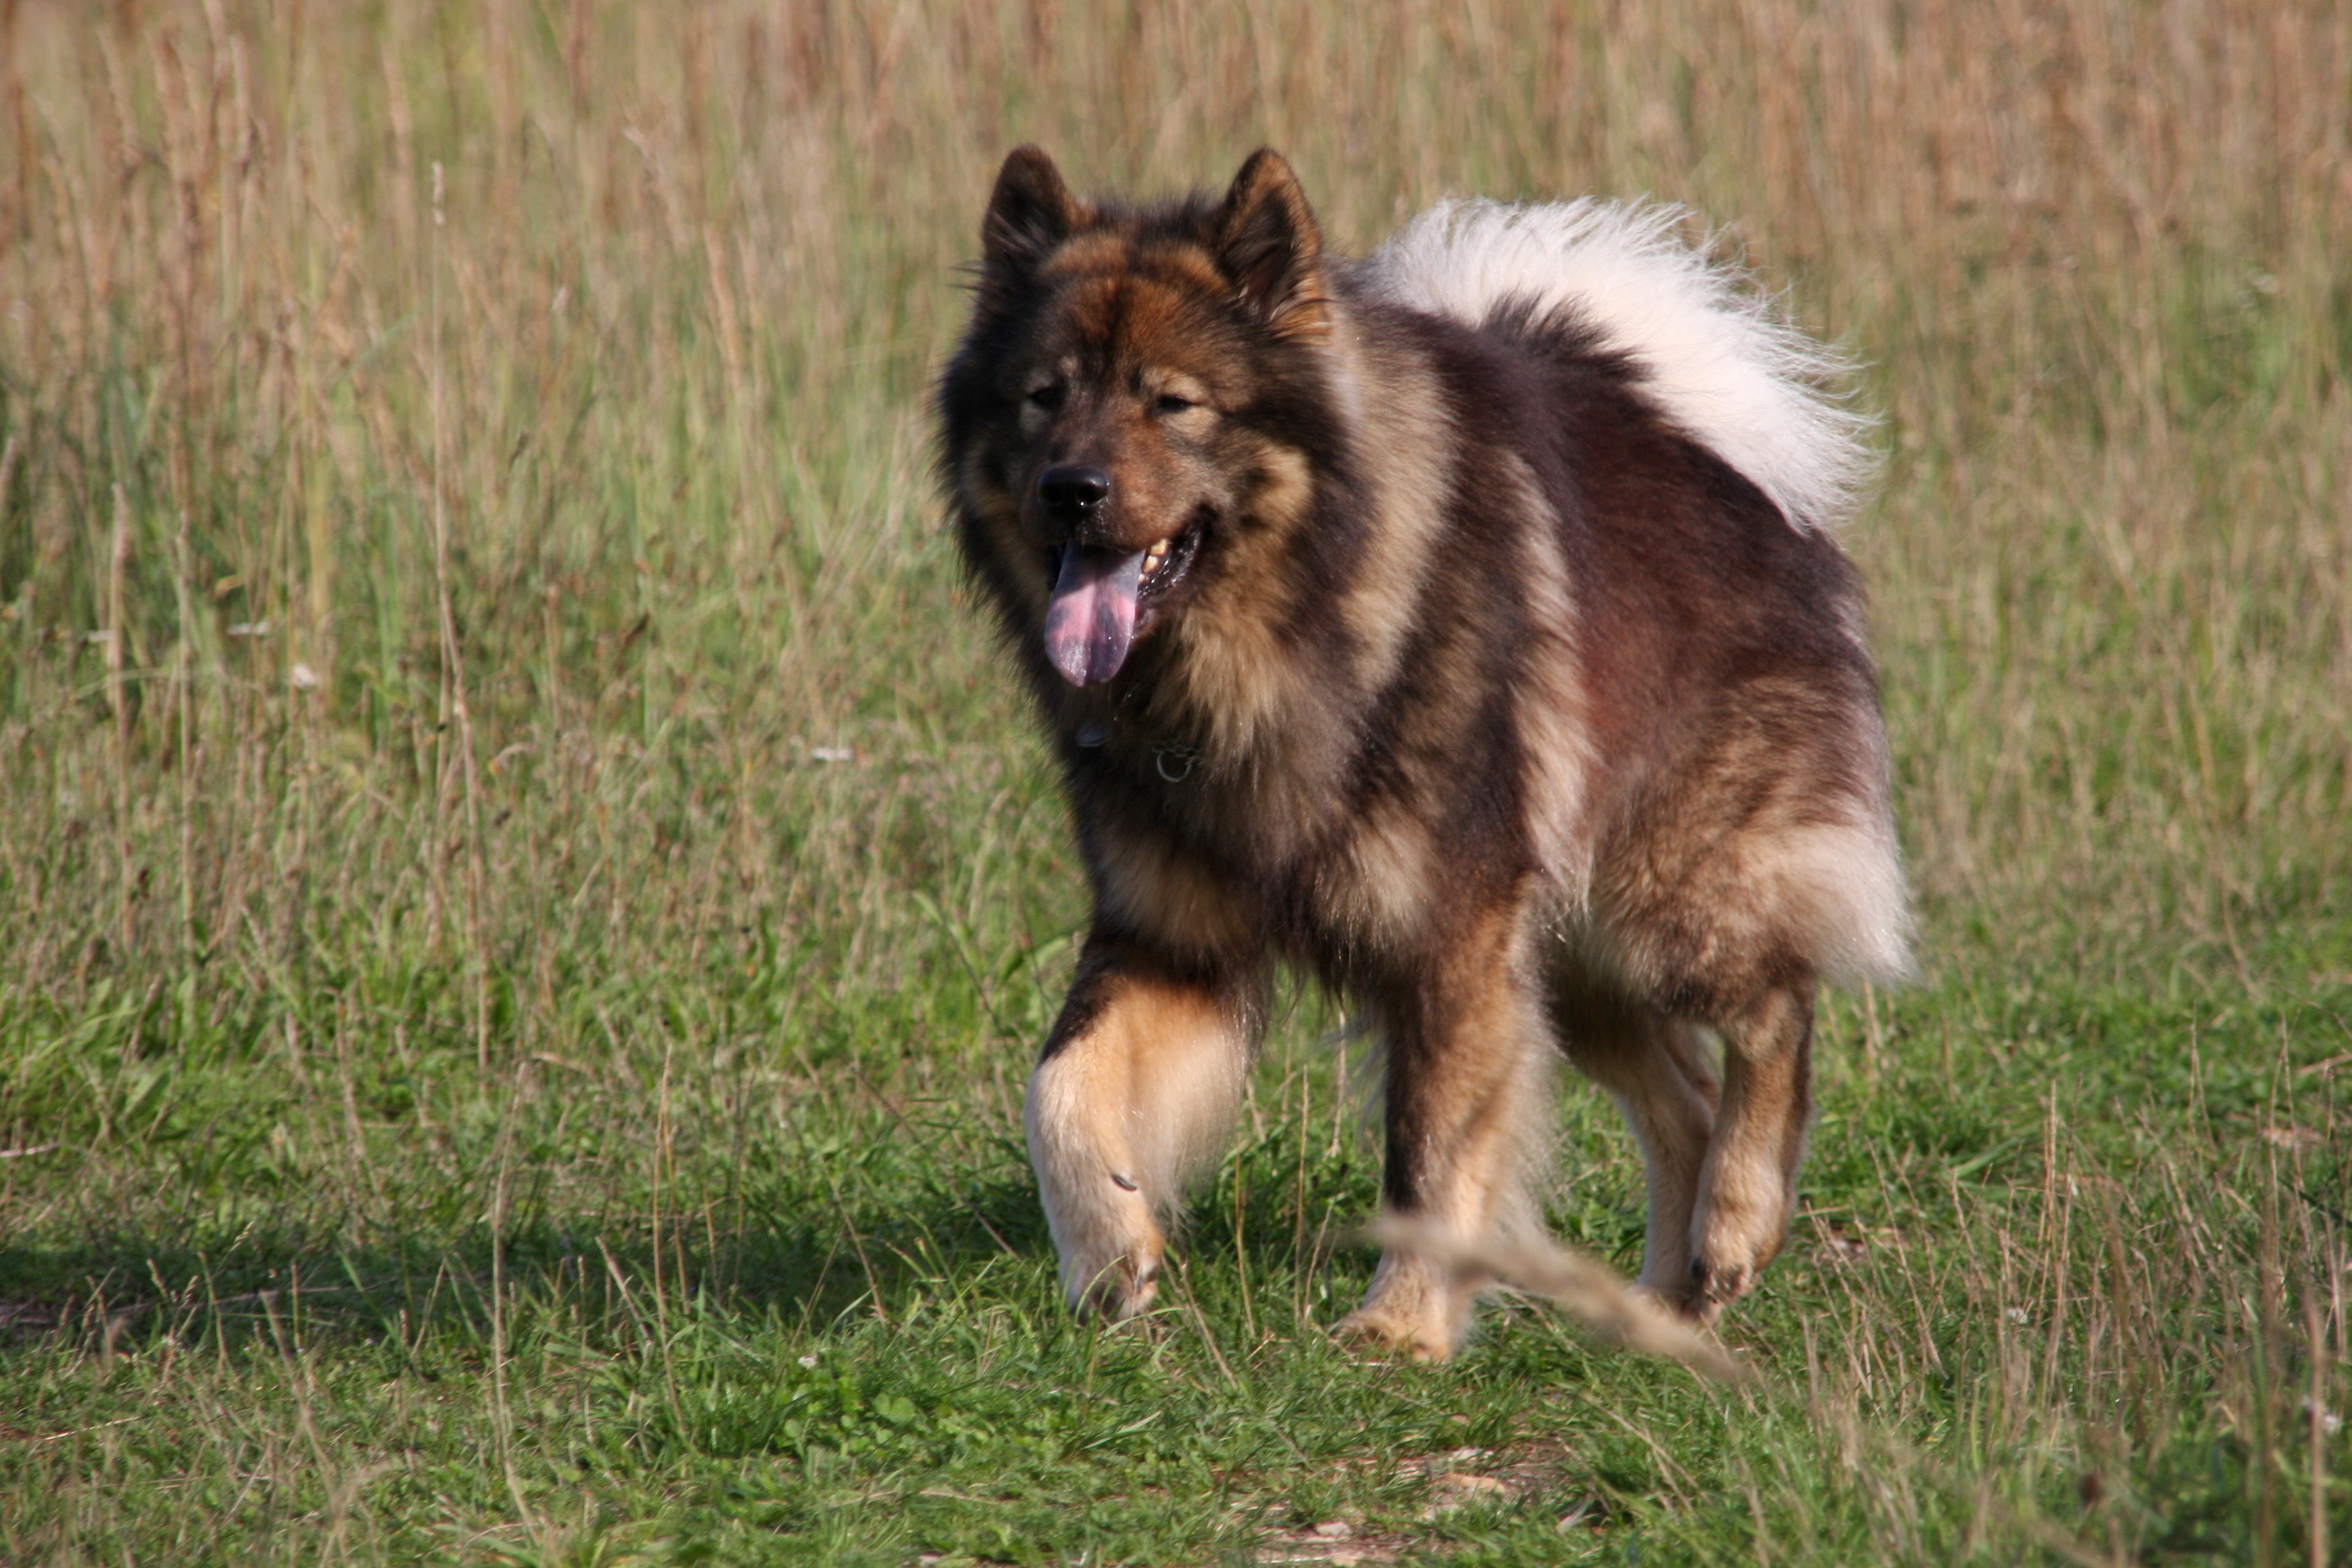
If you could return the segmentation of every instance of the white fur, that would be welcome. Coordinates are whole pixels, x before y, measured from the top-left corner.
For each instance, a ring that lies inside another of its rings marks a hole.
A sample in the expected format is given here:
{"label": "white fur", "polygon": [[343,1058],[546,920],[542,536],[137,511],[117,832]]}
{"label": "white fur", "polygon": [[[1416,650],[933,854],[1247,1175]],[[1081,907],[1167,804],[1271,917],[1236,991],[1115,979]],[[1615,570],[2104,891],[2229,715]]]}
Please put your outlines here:
{"label": "white fur", "polygon": [[1897,984],[1916,973],[1910,955],[1911,923],[1897,847],[1884,818],[1877,822],[1817,826],[1783,831],[1742,852],[1742,864],[1752,882],[1777,889],[1776,903],[1788,913],[1805,952],[1828,981],[1851,985],[1871,980]]}
{"label": "white fur", "polygon": [[1364,263],[1358,279],[1378,298],[1476,325],[1506,303],[1531,300],[1538,309],[1568,311],[1601,331],[1605,346],[1632,356],[1646,374],[1644,389],[1669,419],[1759,486],[1796,527],[1834,528],[1857,508],[1876,464],[1864,437],[1874,423],[1830,390],[1853,369],[1848,360],[1780,319],[1768,300],[1748,291],[1742,273],[1681,242],[1673,232],[1686,216],[1681,207],[1584,200],[1520,207],[1486,200],[1444,202],[1416,217]]}

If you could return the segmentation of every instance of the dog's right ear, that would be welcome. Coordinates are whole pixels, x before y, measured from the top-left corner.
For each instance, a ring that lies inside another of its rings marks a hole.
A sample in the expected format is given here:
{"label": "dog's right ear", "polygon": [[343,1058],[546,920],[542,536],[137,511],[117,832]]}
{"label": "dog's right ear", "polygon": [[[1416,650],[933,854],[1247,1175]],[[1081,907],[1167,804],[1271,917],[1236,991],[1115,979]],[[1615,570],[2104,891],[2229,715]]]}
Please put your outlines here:
{"label": "dog's right ear", "polygon": [[1069,191],[1050,157],[1035,145],[1022,145],[1009,154],[1000,171],[982,227],[984,271],[993,278],[1024,274],[1069,237],[1086,220],[1086,209]]}

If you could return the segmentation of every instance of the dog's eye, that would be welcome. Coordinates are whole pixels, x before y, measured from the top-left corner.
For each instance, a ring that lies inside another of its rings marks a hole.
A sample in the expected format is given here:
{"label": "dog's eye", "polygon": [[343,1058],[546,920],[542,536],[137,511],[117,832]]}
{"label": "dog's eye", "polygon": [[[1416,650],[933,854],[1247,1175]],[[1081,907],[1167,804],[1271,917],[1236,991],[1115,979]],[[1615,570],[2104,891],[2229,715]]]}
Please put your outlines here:
{"label": "dog's eye", "polygon": [[1181,414],[1200,405],[1194,401],[1171,393],[1162,393],[1153,402],[1153,413],[1162,416],[1170,416]]}
{"label": "dog's eye", "polygon": [[1050,383],[1032,389],[1026,394],[1026,400],[1032,405],[1043,410],[1049,412],[1058,409],[1064,403],[1066,395],[1065,388],[1059,383]]}

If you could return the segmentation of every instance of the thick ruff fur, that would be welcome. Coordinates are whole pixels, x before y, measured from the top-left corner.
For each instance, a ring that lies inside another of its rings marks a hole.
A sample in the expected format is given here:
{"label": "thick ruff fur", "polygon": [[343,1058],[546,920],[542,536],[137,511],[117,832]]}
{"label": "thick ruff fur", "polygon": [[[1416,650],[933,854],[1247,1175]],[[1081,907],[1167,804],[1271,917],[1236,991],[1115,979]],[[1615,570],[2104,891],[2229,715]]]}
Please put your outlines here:
{"label": "thick ruff fur", "polygon": [[1817,982],[1897,975],[1906,966],[1906,909],[1860,584],[1832,537],[1868,467],[1856,418],[1814,388],[1836,363],[1671,236],[1675,213],[1600,204],[1442,206],[1361,263],[1328,256],[1295,175],[1273,153],[1253,155],[1225,195],[1145,207],[1076,199],[1040,151],[1008,158],[987,211],[972,322],[940,385],[941,460],[965,554],[1055,743],[1095,899],[1090,936],[1028,1092],[1028,1141],[1073,1304],[1116,1318],[1148,1307],[1181,1179],[1223,1132],[1261,1029],[1270,964],[1297,964],[1375,1016],[1384,1038],[1385,1205],[1407,1235],[1453,1234],[1462,1248],[1391,1248],[1347,1328],[1427,1356],[1452,1350],[1484,1279],[1446,1260],[1534,1237],[1554,1058],[1561,1055],[1616,1098],[1641,1144],[1650,1181],[1643,1288],[1702,1318],[1744,1291],[1783,1242],[1809,1113],[1809,1053]]}

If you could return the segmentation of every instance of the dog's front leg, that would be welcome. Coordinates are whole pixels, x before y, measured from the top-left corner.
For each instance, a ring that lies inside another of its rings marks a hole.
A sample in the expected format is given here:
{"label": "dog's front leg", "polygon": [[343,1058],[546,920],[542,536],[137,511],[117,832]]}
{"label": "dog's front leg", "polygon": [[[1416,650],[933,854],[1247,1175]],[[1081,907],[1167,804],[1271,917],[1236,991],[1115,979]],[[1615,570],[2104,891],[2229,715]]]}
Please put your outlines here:
{"label": "dog's front leg", "polygon": [[[1542,1158],[1542,1132],[1550,1113],[1549,1037],[1539,991],[1528,976],[1513,911],[1499,911],[1472,926],[1429,973],[1399,983],[1380,1001],[1387,1050],[1383,1092],[1387,1142],[1383,1179],[1385,1210],[1399,1219],[1438,1228],[1462,1246],[1485,1247],[1540,1226],[1528,1179]],[[1392,1247],[1383,1255],[1363,1304],[1339,1325],[1339,1333],[1377,1340],[1423,1360],[1448,1357],[1466,1329],[1474,1297],[1492,1280],[1465,1273],[1446,1261]]]}
{"label": "dog's front leg", "polygon": [[1176,1204],[1187,1168],[1215,1147],[1230,1121],[1249,1063],[1252,1026],[1245,992],[1212,976],[1185,973],[1131,942],[1097,932],[1087,943],[1072,989],[1029,1085],[1025,1118],[1029,1147],[1070,1304],[1083,1314],[1121,1319],[1144,1311],[1152,1301],[1165,1247],[1163,1223]]}

